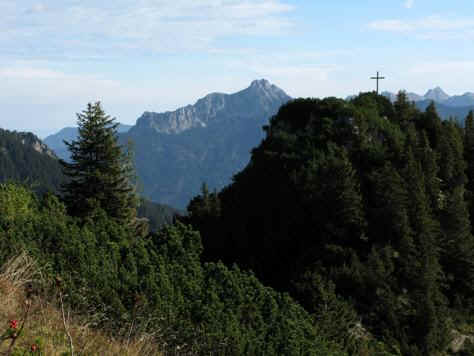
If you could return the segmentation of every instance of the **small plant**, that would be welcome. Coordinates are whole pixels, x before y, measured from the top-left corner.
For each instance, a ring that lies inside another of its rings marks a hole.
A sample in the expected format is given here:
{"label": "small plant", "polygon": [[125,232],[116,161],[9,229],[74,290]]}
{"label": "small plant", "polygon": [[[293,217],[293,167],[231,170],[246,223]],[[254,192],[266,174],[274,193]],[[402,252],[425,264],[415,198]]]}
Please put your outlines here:
{"label": "small plant", "polygon": [[10,344],[6,353],[9,356],[13,355],[14,346],[18,338],[22,335],[29,314],[31,303],[28,299],[25,302],[25,306],[26,306],[23,318],[22,317],[21,327],[19,327],[20,322],[16,319],[12,319],[8,321],[8,327],[6,331],[0,336],[0,346],[5,341],[10,340]]}
{"label": "small plant", "polygon": [[9,320],[7,329],[0,338],[0,345],[5,341],[11,340],[10,341],[10,345],[6,354],[11,356],[13,349],[13,347],[15,343],[18,338],[22,333],[24,326],[24,320],[20,329],[18,326],[18,320],[14,319],[11,320]]}
{"label": "small plant", "polygon": [[13,339],[17,338],[19,336],[18,331],[18,321],[16,320],[11,320],[8,322],[9,326],[8,328],[1,337],[0,339],[2,343],[6,340]]}
{"label": "small plant", "polygon": [[42,346],[41,348],[42,343],[41,339],[36,339],[34,343],[33,342],[29,348],[13,348],[17,340],[23,333],[27,318],[29,310],[29,306],[27,303],[27,308],[21,327],[19,327],[19,320],[13,319],[8,321],[8,327],[6,331],[0,336],[0,345],[5,341],[10,340],[10,344],[5,354],[9,356],[31,356],[29,355],[42,356]]}

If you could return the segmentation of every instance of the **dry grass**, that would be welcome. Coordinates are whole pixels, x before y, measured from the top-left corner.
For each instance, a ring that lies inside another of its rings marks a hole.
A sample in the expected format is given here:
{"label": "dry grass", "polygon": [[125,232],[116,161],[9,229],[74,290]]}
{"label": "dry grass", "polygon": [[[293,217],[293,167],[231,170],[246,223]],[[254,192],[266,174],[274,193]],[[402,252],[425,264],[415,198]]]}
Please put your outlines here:
{"label": "dry grass", "polygon": [[[44,279],[41,270],[35,261],[25,253],[22,253],[4,265],[0,272],[0,336],[8,329],[8,320],[18,320],[20,328],[27,314],[26,322],[22,334],[17,339],[14,345],[14,350],[21,353],[30,350],[32,344],[37,343],[41,345],[42,355],[54,356],[58,355],[71,355],[70,339],[73,344],[74,355],[163,355],[159,352],[160,346],[153,340],[153,335],[143,334],[138,338],[126,340],[120,340],[112,338],[99,330],[91,328],[86,317],[72,316],[64,305],[64,315],[60,304],[43,296],[31,296],[28,291],[30,283],[35,283]],[[0,346],[0,355],[7,355],[11,340],[6,340]]]}

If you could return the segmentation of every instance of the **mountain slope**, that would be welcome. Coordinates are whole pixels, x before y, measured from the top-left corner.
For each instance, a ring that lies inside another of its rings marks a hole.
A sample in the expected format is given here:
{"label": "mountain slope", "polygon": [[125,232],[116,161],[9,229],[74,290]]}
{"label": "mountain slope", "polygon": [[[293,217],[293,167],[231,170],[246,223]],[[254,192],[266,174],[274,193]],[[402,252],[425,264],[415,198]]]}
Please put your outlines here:
{"label": "mountain slope", "polygon": [[57,159],[53,152],[37,137],[33,133],[17,132],[0,129],[0,183],[11,180],[32,184],[36,191],[57,191],[63,179],[61,168]]}
{"label": "mountain slope", "polygon": [[192,104],[173,112],[159,113],[145,112],[137,121],[137,125],[121,136],[122,143],[133,140],[134,145],[137,174],[143,186],[144,195],[149,199],[174,206],[178,208],[184,208],[191,198],[197,194],[203,182],[213,189],[218,189],[230,183],[231,177],[248,163],[251,149],[257,145],[263,137],[262,126],[268,123],[268,119],[277,112],[280,106],[291,99],[284,91],[264,80],[252,81],[248,88],[233,94],[212,93]]}
{"label": "mountain slope", "polygon": [[[469,112],[469,111],[474,110],[474,104],[467,106],[451,106],[447,105],[445,100],[443,103],[435,102],[435,106],[440,117],[446,120],[450,118],[454,118],[457,122],[463,123],[465,119]],[[424,101],[419,101],[415,103],[416,107],[420,110],[424,111],[428,106],[431,102],[431,100],[422,100]]]}
{"label": "mountain slope", "polygon": [[[22,182],[32,185],[33,189],[37,192],[43,192],[50,191],[58,193],[61,184],[64,180],[61,166],[53,151],[32,133],[16,132],[0,129],[0,183],[9,181]],[[138,216],[149,219],[150,229],[155,231],[164,225],[172,222],[174,215],[182,212],[169,206],[142,200],[138,210]],[[62,131],[67,133],[68,129]],[[77,132],[77,129],[71,128],[72,129]]]}
{"label": "mountain slope", "polygon": [[474,106],[474,93],[468,92],[466,94],[460,95],[452,96],[445,101],[444,103],[445,105],[454,106]]}

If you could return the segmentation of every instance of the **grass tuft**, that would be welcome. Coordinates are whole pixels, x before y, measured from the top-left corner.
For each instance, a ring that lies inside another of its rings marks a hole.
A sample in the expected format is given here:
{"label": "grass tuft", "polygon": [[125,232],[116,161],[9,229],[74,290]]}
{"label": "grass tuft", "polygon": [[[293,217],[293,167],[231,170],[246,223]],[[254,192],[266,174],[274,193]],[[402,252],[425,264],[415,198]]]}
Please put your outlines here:
{"label": "grass tuft", "polygon": [[[58,356],[71,355],[71,350],[76,355],[125,355],[129,356],[148,355],[162,355],[162,347],[152,334],[142,333],[134,337],[113,337],[107,331],[90,327],[93,316],[76,315],[57,299],[35,290],[36,286],[45,285],[45,278],[39,265],[26,252],[22,252],[5,263],[0,270],[0,335],[8,335],[12,320],[17,320],[20,325],[12,347],[13,338],[9,337],[0,340],[0,355],[39,355]],[[129,335],[136,335],[133,323],[129,328]]]}

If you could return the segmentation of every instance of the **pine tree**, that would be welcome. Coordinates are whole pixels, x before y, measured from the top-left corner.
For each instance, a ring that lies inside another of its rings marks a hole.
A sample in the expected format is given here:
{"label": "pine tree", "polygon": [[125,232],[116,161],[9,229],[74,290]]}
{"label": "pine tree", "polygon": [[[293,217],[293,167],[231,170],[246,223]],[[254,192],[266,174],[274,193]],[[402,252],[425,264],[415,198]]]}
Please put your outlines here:
{"label": "pine tree", "polygon": [[425,192],[430,202],[430,207],[433,214],[437,214],[443,203],[443,197],[440,186],[440,179],[438,178],[439,168],[437,162],[437,153],[431,148],[425,129],[421,133],[417,155],[422,167],[424,174]]}
{"label": "pine tree", "polygon": [[368,302],[374,312],[372,324],[377,326],[377,332],[387,337],[395,337],[400,344],[402,349],[407,349],[409,344],[413,342],[411,338],[412,331],[405,326],[410,325],[416,313],[415,304],[410,293],[419,276],[420,266],[420,252],[415,244],[413,231],[410,225],[409,216],[410,197],[404,180],[391,163],[387,162],[385,166],[371,174],[370,180],[371,192],[367,195],[370,199],[369,204],[369,239],[373,241],[374,245],[368,260],[367,282],[372,295]]}
{"label": "pine tree", "polygon": [[469,214],[471,221],[471,225],[473,226],[472,222],[474,217],[474,112],[471,110],[465,120],[464,145],[464,159],[466,163],[466,174],[467,178],[466,189],[466,199],[468,203]]}
{"label": "pine tree", "polygon": [[463,155],[464,155],[463,139],[459,129],[453,121],[444,121],[442,127],[442,135],[440,136],[439,155],[439,164],[440,170],[439,174],[442,181],[441,188],[447,192],[452,192],[456,186],[463,185],[465,184],[467,179],[465,174],[466,166]]}
{"label": "pine tree", "polygon": [[129,224],[136,222],[136,211],[138,200],[131,182],[133,175],[133,169],[131,161],[130,150],[126,153],[122,152],[117,136],[117,124],[111,116],[106,115],[99,102],[93,104],[89,103],[86,110],[77,115],[78,131],[78,139],[65,143],[71,153],[71,162],[61,161],[64,173],[68,178],[68,182],[62,185],[63,197],[70,214],[82,218],[91,216],[96,208],[101,208],[111,217],[119,221]]}

